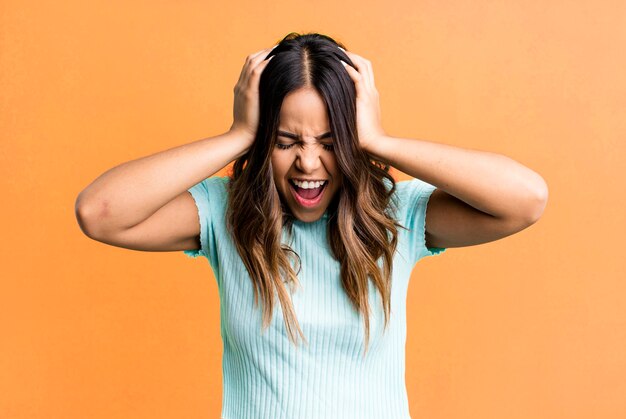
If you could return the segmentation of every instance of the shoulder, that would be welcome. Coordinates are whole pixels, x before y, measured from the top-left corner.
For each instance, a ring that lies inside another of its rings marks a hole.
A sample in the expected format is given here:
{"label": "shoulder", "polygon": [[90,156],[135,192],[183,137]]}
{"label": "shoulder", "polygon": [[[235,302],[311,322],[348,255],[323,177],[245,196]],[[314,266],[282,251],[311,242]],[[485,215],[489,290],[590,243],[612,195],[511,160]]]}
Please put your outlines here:
{"label": "shoulder", "polygon": [[203,182],[210,188],[221,191],[226,191],[227,187],[230,182],[230,177],[226,176],[211,176],[213,177],[206,178]]}
{"label": "shoulder", "polygon": [[396,182],[396,195],[403,197],[409,195],[409,196],[423,192],[430,188],[432,188],[435,186],[416,178],[405,180]]}
{"label": "shoulder", "polygon": [[225,196],[227,192],[228,186],[230,179],[229,177],[212,176],[203,180],[197,184],[193,186],[189,189],[194,189],[204,195],[209,199],[216,196]]}
{"label": "shoulder", "polygon": [[[429,197],[436,188],[436,187],[428,183],[417,178],[406,180],[396,181],[393,193],[391,197],[392,203],[397,209],[401,211],[409,209],[414,209],[418,204],[428,200]],[[387,178],[383,179],[388,191],[391,190],[391,183]]]}
{"label": "shoulder", "polygon": [[[394,195],[402,196],[408,193],[412,193],[429,187],[434,187],[430,184],[417,178],[413,178],[411,179],[398,181],[394,181],[395,186]],[[387,191],[391,189],[392,184],[390,180],[386,178],[383,178],[383,182],[387,188]]]}
{"label": "shoulder", "polygon": [[417,178],[397,182],[396,187],[392,196],[392,201],[397,209],[396,216],[399,223],[404,227],[408,229],[408,231],[401,230],[403,234],[408,235],[408,246],[412,261],[415,263],[425,256],[430,256],[442,253],[446,250],[444,247],[433,247],[431,242],[427,243],[426,215],[430,198],[437,189],[435,186]]}
{"label": "shoulder", "polygon": [[213,218],[216,215],[224,212],[227,203],[228,185],[231,178],[227,177],[214,176],[205,179],[189,188],[189,191],[195,200],[200,210],[201,214],[209,218]]}

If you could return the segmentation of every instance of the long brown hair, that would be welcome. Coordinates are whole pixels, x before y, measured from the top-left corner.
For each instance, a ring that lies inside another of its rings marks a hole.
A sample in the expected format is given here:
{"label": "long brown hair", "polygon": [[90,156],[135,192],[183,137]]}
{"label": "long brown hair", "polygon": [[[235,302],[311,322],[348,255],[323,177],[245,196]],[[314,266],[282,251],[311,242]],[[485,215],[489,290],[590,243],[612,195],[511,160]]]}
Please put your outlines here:
{"label": "long brown hair", "polygon": [[[259,294],[263,302],[263,329],[267,328],[271,321],[276,293],[282,309],[289,338],[297,346],[297,333],[308,343],[300,327],[283,279],[289,284],[292,292],[300,285],[296,274],[289,261],[296,261],[300,272],[300,257],[290,246],[281,243],[283,227],[291,234],[294,217],[287,205],[283,203],[274,182],[271,161],[271,155],[275,145],[281,107],[284,97],[291,92],[304,87],[313,87],[321,95],[327,106],[337,162],[343,177],[342,186],[328,207],[327,235],[334,258],[340,262],[342,286],[354,307],[364,317],[365,331],[365,353],[369,343],[369,315],[368,280],[372,281],[380,293],[385,315],[385,330],[389,320],[393,253],[397,245],[397,227],[402,227],[388,211],[395,209],[390,201],[396,186],[388,165],[374,159],[360,148],[356,125],[356,92],[354,84],[338,59],[354,66],[349,57],[336,46],[344,46],[326,35],[289,33],[267,56],[275,55],[263,71],[259,85],[260,111],[258,128],[254,142],[246,154],[236,160],[228,187],[227,225],[239,254],[251,277],[254,287],[254,302],[257,307]],[[377,261],[382,257],[382,273]],[[391,185],[391,190],[384,183],[385,177]]]}

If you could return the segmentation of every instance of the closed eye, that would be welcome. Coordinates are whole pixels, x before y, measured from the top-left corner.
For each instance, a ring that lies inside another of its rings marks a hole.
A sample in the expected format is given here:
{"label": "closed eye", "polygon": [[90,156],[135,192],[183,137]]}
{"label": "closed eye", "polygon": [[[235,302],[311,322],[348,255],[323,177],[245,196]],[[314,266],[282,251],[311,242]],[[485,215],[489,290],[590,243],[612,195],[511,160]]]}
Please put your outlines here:
{"label": "closed eye", "polygon": [[[276,142],[276,147],[283,150],[290,149],[295,143],[290,144],[288,145],[277,143]],[[323,148],[328,151],[333,151],[334,149],[334,145],[332,144],[322,144]]]}

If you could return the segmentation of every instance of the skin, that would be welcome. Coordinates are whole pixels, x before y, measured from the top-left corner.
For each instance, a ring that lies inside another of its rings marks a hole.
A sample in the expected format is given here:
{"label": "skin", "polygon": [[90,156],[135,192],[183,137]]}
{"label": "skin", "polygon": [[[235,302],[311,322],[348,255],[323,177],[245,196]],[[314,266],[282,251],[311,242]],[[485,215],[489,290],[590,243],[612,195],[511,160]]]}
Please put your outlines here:
{"label": "skin", "polygon": [[[381,127],[379,98],[370,61],[352,52],[344,51],[356,67],[344,64],[345,69],[355,84],[359,145],[368,153],[402,172],[436,186],[428,202],[426,221],[426,246],[431,247],[455,247],[470,246],[500,239],[530,226],[541,217],[548,199],[548,187],[540,175],[508,157],[494,153],[462,148],[430,141],[388,136]],[[229,133],[188,144],[119,166],[104,173],[83,191],[77,199],[76,212],[81,229],[90,237],[108,244],[136,250],[159,251],[198,249],[198,214],[192,198],[184,189],[213,174],[246,152],[254,140],[258,122],[258,100],[254,100],[261,72],[270,59],[262,61],[271,48],[249,55],[235,89],[234,122]],[[286,144],[296,143],[289,150],[273,150],[274,180],[282,198],[301,221],[314,221],[320,219],[342,183],[333,151],[325,150],[313,140],[314,136],[328,131],[329,125],[321,97],[301,90],[285,98],[281,114],[281,128],[301,136],[304,143],[281,137],[280,142]],[[312,210],[301,208],[290,193],[289,177],[327,178],[330,182],[320,206]],[[144,196],[128,192],[140,189],[152,191]],[[164,184],[158,174],[173,173]]]}
{"label": "skin", "polygon": [[[331,135],[320,139],[315,138],[331,131],[325,103],[319,94],[313,88],[305,87],[291,93],[284,98],[280,113],[280,122],[278,130],[277,143],[272,151],[271,160],[275,184],[281,198],[298,220],[305,222],[313,222],[321,218],[335,195],[340,190],[342,182],[342,175],[338,168],[335,153],[332,146],[334,140]],[[320,203],[312,209],[300,205],[293,195],[289,179],[303,179],[328,180]],[[293,134],[298,138],[289,138],[280,132]]]}
{"label": "skin", "polygon": [[342,49],[354,64],[355,68],[345,63],[344,67],[355,84],[357,95],[357,122],[360,145],[365,151],[402,172],[431,184],[437,188],[430,197],[427,208],[425,232],[426,246],[443,248],[469,246],[497,240],[523,230],[537,221],[541,216],[547,203],[548,189],[545,180],[536,172],[506,156],[490,152],[468,149],[429,141],[391,136],[387,135],[381,125],[379,95],[375,85],[372,63],[359,55]]}

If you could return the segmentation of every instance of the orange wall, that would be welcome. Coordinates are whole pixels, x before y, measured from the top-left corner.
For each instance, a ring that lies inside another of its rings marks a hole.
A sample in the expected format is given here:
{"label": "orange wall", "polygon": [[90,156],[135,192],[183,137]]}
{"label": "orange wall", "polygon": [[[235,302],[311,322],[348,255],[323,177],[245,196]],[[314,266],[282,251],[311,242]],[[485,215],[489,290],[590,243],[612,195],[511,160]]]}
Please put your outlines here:
{"label": "orange wall", "polygon": [[433,419],[626,418],[626,277],[618,240],[625,230],[626,84],[626,3],[622,1],[484,1],[308,2],[110,1],[2,1],[0,10],[0,186],[3,191],[0,298],[0,419],[142,418],[218,418],[221,406],[221,348],[217,289],[208,263],[176,253],[137,252],[108,246],[84,237],[73,215],[76,195],[103,171],[127,161],[226,131],[232,121],[232,91],[247,54],[271,46],[290,31],[327,33],[372,62],[381,99],[383,126],[389,134],[502,153],[539,172],[549,184],[550,201],[540,222],[517,234],[489,244],[448,250],[446,254],[421,261],[414,270],[408,300],[407,384],[412,417]]}

